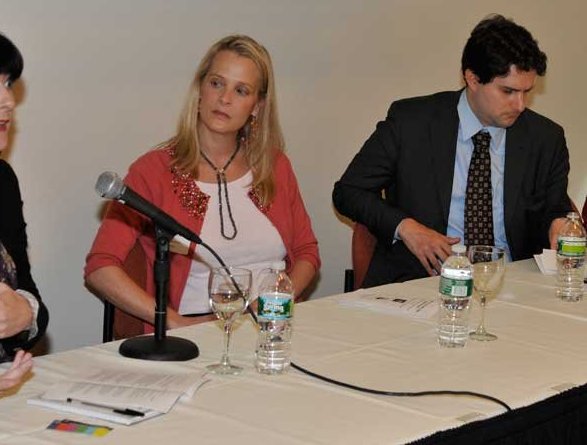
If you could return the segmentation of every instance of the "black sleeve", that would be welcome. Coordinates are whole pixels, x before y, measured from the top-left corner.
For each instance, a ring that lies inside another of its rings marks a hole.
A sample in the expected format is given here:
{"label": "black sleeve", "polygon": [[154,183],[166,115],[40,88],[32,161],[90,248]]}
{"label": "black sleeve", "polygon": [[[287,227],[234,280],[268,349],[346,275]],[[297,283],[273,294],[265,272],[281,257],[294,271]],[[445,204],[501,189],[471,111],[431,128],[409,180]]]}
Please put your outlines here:
{"label": "black sleeve", "polygon": [[555,142],[552,144],[553,148],[549,172],[547,176],[548,180],[546,185],[547,199],[547,209],[544,224],[544,233],[548,234],[548,231],[553,220],[557,218],[565,217],[573,208],[567,192],[568,188],[568,177],[570,170],[569,154],[564,133],[562,127],[557,127]]}
{"label": "black sleeve", "polygon": [[400,149],[398,141],[398,123],[394,118],[394,104],[391,105],[390,111],[386,120],[378,123],[375,130],[351,162],[339,181],[335,183],[333,193],[333,202],[335,207],[341,214],[367,226],[372,233],[381,241],[392,242],[397,225],[407,216],[399,207],[393,206],[383,195],[384,190],[395,186],[397,175],[397,161]]}
{"label": "black sleeve", "polygon": [[39,302],[39,309],[37,317],[38,334],[28,341],[28,331],[7,339],[1,339],[2,344],[10,355],[15,348],[27,349],[33,346],[46,331],[48,320],[48,310],[41,300],[39,292],[31,274],[27,250],[26,224],[24,220],[22,209],[23,205],[17,178],[10,166],[4,161],[0,160],[0,239],[8,252],[16,264],[18,288],[29,292],[35,296]]}

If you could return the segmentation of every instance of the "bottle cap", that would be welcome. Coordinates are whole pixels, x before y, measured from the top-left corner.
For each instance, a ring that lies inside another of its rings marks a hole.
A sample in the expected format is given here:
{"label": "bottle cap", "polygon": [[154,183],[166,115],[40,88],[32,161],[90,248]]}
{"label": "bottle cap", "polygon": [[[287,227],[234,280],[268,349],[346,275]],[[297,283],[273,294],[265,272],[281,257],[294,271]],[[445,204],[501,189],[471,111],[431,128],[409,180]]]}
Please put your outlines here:
{"label": "bottle cap", "polygon": [[272,262],[270,267],[272,270],[283,271],[285,270],[286,266],[285,261],[281,260],[283,261],[278,261]]}
{"label": "bottle cap", "polygon": [[457,245],[453,245],[451,249],[453,253],[462,254],[466,252],[466,248],[464,245],[460,244],[455,244]]}

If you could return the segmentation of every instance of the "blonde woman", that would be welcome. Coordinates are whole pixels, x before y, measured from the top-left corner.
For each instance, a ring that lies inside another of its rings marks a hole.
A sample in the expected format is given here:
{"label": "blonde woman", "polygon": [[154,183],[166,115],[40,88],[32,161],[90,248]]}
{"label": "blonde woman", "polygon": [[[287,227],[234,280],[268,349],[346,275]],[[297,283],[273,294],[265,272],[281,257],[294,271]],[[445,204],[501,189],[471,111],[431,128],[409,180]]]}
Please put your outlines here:
{"label": "blonde woman", "polygon": [[[190,89],[175,136],[140,158],[131,165],[125,183],[203,238],[230,266],[251,268],[255,282],[261,270],[278,260],[285,260],[298,297],[313,279],[320,265],[318,246],[289,161],[283,151],[284,145],[278,118],[272,64],[267,50],[249,36],[233,35],[222,39],[213,45],[201,61]],[[148,265],[153,263],[155,251],[154,230],[149,220],[117,202],[110,205],[87,259],[85,277],[88,288],[126,312],[145,321],[145,332],[151,331],[154,318],[154,287],[151,266],[147,267],[146,290],[141,289],[121,269],[126,258],[137,240],[145,252]],[[196,246],[172,243],[171,272],[167,326],[173,328],[210,319],[207,290],[209,269],[219,265],[207,251]]]}

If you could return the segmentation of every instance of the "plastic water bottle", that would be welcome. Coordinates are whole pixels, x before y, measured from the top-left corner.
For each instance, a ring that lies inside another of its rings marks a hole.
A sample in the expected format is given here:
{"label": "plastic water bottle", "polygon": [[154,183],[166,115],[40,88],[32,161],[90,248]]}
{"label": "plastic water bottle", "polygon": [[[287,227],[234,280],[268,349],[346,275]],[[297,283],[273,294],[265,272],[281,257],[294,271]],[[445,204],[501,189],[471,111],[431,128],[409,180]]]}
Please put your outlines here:
{"label": "plastic water bottle", "polygon": [[468,318],[469,308],[473,287],[472,267],[466,254],[466,247],[462,245],[452,245],[452,255],[445,260],[442,266],[439,288],[439,306],[438,343],[444,347],[463,347],[468,337]]}
{"label": "plastic water bottle", "polygon": [[562,300],[575,302],[582,299],[584,292],[585,264],[586,246],[586,233],[584,228],[581,223],[578,213],[574,212],[570,212],[567,216],[567,220],[560,233],[558,238],[557,255],[557,286],[556,293]]}
{"label": "plastic water bottle", "polygon": [[290,362],[293,308],[294,304],[294,289],[291,281],[285,272],[285,263],[281,261],[273,264],[259,286],[258,307],[257,311],[259,328],[259,335],[256,350],[256,368],[260,373],[269,374],[279,374],[284,372],[289,368]]}

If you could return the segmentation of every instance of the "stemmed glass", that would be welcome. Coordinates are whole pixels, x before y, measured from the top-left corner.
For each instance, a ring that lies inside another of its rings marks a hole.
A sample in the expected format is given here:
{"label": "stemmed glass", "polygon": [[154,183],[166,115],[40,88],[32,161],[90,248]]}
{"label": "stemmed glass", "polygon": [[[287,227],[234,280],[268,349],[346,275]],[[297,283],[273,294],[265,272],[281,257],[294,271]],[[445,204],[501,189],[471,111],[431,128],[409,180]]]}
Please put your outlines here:
{"label": "stemmed glass", "polygon": [[249,301],[249,293],[252,281],[252,272],[248,269],[228,267],[213,268],[209,277],[208,290],[209,288],[209,301],[212,310],[218,318],[223,322],[224,336],[224,351],[220,363],[207,366],[208,370],[216,374],[227,375],[235,375],[241,372],[242,368],[231,364],[229,358],[229,347],[233,323],[244,311],[248,305]]}
{"label": "stemmed glass", "polygon": [[476,330],[469,333],[470,339],[481,341],[492,341],[497,339],[497,336],[486,331],[485,326],[485,308],[487,301],[495,298],[499,292],[503,283],[505,269],[504,250],[500,248],[491,246],[469,246],[468,256],[473,268],[473,282],[475,294],[479,300],[481,308],[481,315],[480,322]]}

